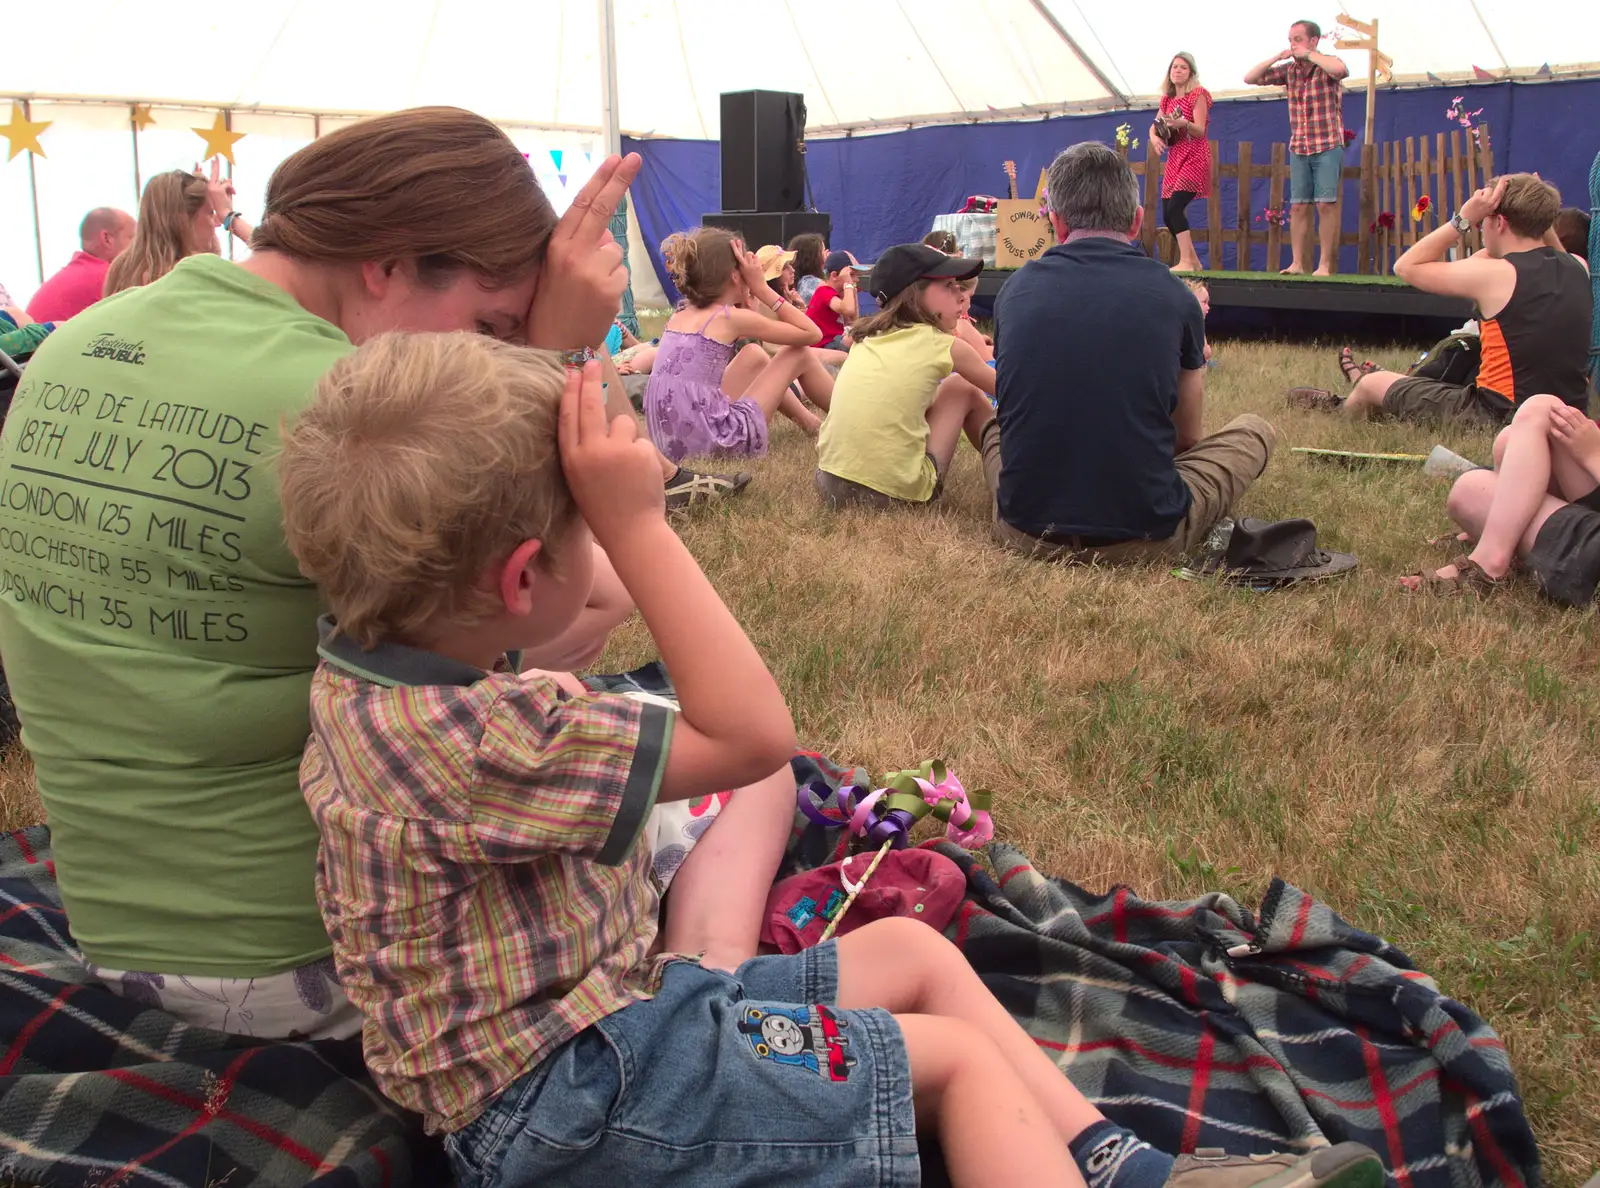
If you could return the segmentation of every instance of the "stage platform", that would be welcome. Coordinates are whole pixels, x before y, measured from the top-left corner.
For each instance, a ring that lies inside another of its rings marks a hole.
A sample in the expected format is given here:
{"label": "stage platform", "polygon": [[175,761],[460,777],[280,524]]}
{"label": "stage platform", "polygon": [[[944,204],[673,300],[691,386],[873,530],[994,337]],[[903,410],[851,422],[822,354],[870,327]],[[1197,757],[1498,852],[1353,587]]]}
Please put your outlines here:
{"label": "stage platform", "polygon": [[[1221,271],[1179,276],[1204,280],[1209,290],[1212,314],[1208,325],[1213,336],[1233,329],[1247,336],[1262,333],[1291,337],[1349,336],[1366,340],[1395,341],[1428,341],[1442,336],[1474,315],[1471,301],[1423,293],[1397,278],[1366,275],[1344,275],[1324,278],[1288,276],[1271,273]],[[980,276],[975,296],[992,301],[1016,270],[985,269]]]}

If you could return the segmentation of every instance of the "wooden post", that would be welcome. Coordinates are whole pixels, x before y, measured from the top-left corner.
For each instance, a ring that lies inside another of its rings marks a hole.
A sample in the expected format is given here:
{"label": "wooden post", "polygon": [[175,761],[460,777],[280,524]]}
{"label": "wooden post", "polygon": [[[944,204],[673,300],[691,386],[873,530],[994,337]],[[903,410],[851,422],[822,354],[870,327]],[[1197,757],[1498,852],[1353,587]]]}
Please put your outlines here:
{"label": "wooden post", "polygon": [[[1427,150],[1427,136],[1418,136],[1418,157],[1416,157],[1416,189],[1419,199],[1426,193],[1429,186],[1429,177],[1432,173]],[[1427,201],[1427,210],[1422,217],[1421,223],[1416,224],[1416,236],[1419,240],[1425,234],[1438,226],[1438,200],[1432,194]]]}
{"label": "wooden post", "polygon": [[1251,271],[1252,255],[1249,236],[1252,220],[1250,192],[1251,178],[1252,142],[1245,141],[1238,144],[1237,155],[1237,199],[1236,258],[1235,267],[1240,271]]}
{"label": "wooden post", "polygon": [[1210,185],[1207,208],[1207,234],[1208,250],[1207,267],[1212,270],[1221,269],[1222,247],[1222,222],[1220,176],[1220,146],[1216,140],[1211,140],[1209,145],[1210,159]]}
{"label": "wooden post", "polygon": [[[1284,208],[1283,192],[1287,174],[1286,147],[1283,142],[1273,143],[1271,155],[1271,169],[1269,185],[1269,209],[1281,212]],[[1281,269],[1281,240],[1282,230],[1279,217],[1269,218],[1267,238],[1267,252],[1266,271],[1275,273]]]}
{"label": "wooden post", "polygon": [[1362,145],[1360,172],[1360,206],[1358,215],[1357,273],[1367,274],[1382,271],[1375,266],[1373,226],[1376,218],[1375,198],[1377,189],[1376,163],[1377,157],[1375,146],[1368,142]]}
{"label": "wooden post", "polygon": [[1414,244],[1417,238],[1410,214],[1416,202],[1416,176],[1415,137],[1407,137],[1405,141],[1404,172],[1404,209],[1396,214],[1397,223],[1404,229],[1401,238],[1402,250]]}
{"label": "wooden post", "polygon": [[1145,253],[1155,255],[1156,227],[1156,212],[1159,208],[1163,159],[1157,157],[1151,145],[1147,142],[1145,146],[1144,177],[1144,200],[1145,214],[1142,230],[1142,237]]}
{"label": "wooden post", "polygon": [[1471,193],[1467,188],[1464,174],[1465,162],[1461,131],[1455,130],[1450,133],[1450,147],[1451,167],[1454,183],[1454,202],[1452,206],[1452,213],[1459,210]]}
{"label": "wooden post", "polygon": [[1441,132],[1436,135],[1434,168],[1435,172],[1434,204],[1435,214],[1434,226],[1437,227],[1448,221],[1453,215],[1456,208],[1450,206],[1448,197],[1446,159],[1446,148],[1447,138],[1445,133]]}

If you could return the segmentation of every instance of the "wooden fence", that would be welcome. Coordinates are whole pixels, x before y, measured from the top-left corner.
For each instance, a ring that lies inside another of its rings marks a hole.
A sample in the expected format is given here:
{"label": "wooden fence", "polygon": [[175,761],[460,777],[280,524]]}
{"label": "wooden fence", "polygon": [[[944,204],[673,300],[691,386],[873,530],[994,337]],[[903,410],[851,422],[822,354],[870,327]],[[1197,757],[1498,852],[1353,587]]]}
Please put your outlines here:
{"label": "wooden fence", "polygon": [[[1477,188],[1483,187],[1494,174],[1489,125],[1482,124],[1474,132],[1459,130],[1362,147],[1360,163],[1344,165],[1337,214],[1343,228],[1346,203],[1355,200],[1359,212],[1356,231],[1341,232],[1340,246],[1357,248],[1357,273],[1388,275],[1400,254],[1451,217]],[[1288,226],[1270,217],[1255,221],[1265,210],[1288,211],[1289,171],[1287,144],[1272,143],[1264,161],[1256,161],[1253,142],[1237,142],[1231,162],[1221,160],[1221,144],[1212,140],[1207,226],[1193,231],[1208,244],[1209,269],[1251,271],[1252,248],[1265,245],[1267,272],[1276,272],[1286,264],[1285,249],[1292,249]],[[1142,179],[1146,216],[1142,234],[1145,249],[1170,263],[1176,259],[1176,246],[1166,228],[1157,229],[1163,162],[1147,144],[1144,159],[1129,162],[1135,175]],[[1223,178],[1236,182],[1234,226],[1226,226],[1221,191]],[[1253,208],[1251,183],[1259,178],[1268,181],[1267,205],[1260,210]],[[1411,211],[1424,194],[1431,204],[1420,220],[1413,220]],[[1468,237],[1468,252],[1481,246],[1476,230]]]}

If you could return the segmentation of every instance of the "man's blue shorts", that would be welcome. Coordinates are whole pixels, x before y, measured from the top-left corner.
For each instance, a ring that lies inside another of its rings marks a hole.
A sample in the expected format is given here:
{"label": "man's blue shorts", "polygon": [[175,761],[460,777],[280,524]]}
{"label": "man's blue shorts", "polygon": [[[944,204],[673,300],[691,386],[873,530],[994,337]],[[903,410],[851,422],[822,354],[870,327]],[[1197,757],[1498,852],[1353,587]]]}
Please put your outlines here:
{"label": "man's blue shorts", "polygon": [[836,1010],[837,950],[832,942],[793,955],[756,957],[730,974],[683,962],[668,965],[660,993],[606,1017],[555,1051],[505,1091],[474,1121],[445,1140],[461,1188],[563,1185],[573,1188],[613,1188],[659,1184],[716,1186],[799,1184],[821,1188],[910,1188],[920,1180],[909,1063],[900,1028],[886,1010]]}
{"label": "man's blue shorts", "polygon": [[1336,203],[1339,198],[1345,147],[1337,146],[1317,153],[1309,154],[1290,153],[1290,204],[1323,203]]}

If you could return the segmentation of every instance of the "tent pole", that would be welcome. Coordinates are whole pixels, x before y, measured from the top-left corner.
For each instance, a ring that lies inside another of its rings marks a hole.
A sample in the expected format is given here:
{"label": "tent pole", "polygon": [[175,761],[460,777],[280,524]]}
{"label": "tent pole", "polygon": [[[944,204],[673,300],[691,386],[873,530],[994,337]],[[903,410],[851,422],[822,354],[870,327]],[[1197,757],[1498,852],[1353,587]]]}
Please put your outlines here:
{"label": "tent pole", "polygon": [[1060,23],[1049,9],[1043,0],[1030,0],[1031,5],[1107,92],[1122,107],[1128,107],[1128,96],[1112,83],[1108,76],[1091,57],[1087,55],[1072,36]]}
{"label": "tent pole", "polygon": [[[28,151],[28,164],[29,188],[33,219],[33,226],[38,284],[42,285],[44,280],[41,230],[40,226],[34,153]],[[21,104],[24,121],[31,121],[31,105],[28,99],[22,99]]]}
{"label": "tent pole", "polygon": [[599,20],[601,39],[602,132],[605,154],[618,154],[621,150],[620,122],[618,116],[618,96],[615,16],[613,0],[598,0]]}

